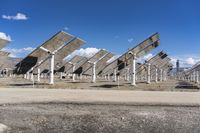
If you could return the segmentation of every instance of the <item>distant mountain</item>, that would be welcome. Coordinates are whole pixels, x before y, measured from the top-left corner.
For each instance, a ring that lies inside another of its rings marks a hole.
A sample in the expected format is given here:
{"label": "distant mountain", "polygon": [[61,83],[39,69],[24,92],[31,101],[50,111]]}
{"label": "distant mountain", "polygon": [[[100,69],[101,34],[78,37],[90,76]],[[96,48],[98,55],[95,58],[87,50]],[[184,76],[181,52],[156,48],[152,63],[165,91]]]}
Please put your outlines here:
{"label": "distant mountain", "polygon": [[6,68],[12,70],[14,69],[16,64],[22,60],[21,58],[14,58],[10,57],[6,57],[4,58],[0,58],[3,60],[1,61],[0,62],[1,69],[5,69]]}

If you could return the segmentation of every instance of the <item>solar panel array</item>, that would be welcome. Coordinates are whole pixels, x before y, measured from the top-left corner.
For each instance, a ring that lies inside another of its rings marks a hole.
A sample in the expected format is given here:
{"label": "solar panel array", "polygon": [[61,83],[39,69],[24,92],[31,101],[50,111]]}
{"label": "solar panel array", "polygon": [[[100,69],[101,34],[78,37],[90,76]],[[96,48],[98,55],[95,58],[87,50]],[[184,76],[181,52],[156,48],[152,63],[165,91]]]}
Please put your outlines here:
{"label": "solar panel array", "polygon": [[[49,74],[52,79],[52,74],[63,73],[66,77],[71,75],[85,76],[93,77],[93,82],[97,77],[113,76],[116,82],[116,76],[129,77],[133,75],[133,71],[135,70],[134,75],[135,74],[139,77],[144,77],[151,74],[151,80],[158,74],[157,69],[162,70],[168,72],[172,69],[172,64],[170,64],[170,59],[166,53],[162,51],[147,61],[143,64],[134,62],[132,61],[144,56],[160,45],[160,38],[158,32],[152,35],[137,45],[127,51],[119,57],[111,62],[107,62],[115,55],[110,52],[103,49],[99,50],[96,54],[89,58],[84,57],[77,55],[69,60],[65,61],[64,59],[74,51],[83,45],[86,42],[81,39],[63,31],[60,31],[46,41],[40,45],[22,60],[18,60],[19,62],[12,68],[16,74],[22,74],[27,75],[26,77],[31,74],[34,79],[34,74],[38,76],[44,73]],[[0,69],[7,67],[11,65],[8,58],[9,53],[7,52],[0,51]],[[0,49],[4,47],[9,42],[0,39]],[[7,66],[3,63],[7,62]],[[135,69],[134,68],[133,63],[135,63]],[[151,72],[148,74],[148,70]],[[73,76],[73,81],[75,77]]]}

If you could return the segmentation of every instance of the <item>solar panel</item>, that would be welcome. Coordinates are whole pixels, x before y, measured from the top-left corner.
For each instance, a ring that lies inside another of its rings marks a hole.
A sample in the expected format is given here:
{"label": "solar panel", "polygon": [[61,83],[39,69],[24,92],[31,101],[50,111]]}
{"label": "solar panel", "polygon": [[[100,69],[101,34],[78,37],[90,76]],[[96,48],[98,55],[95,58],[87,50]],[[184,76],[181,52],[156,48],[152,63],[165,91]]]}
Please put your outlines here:
{"label": "solar panel", "polygon": [[84,74],[82,73],[89,69],[92,65],[92,64],[88,62],[95,62],[96,61],[104,55],[108,53],[108,52],[102,49],[93,56],[89,59],[87,60],[89,61],[85,62],[82,66],[76,68],[75,72],[73,73],[80,74]]}
{"label": "solar panel", "polygon": [[[161,61],[159,60],[162,60],[167,57],[167,54],[162,51],[160,52],[149,60],[147,62],[151,64],[151,68],[155,66],[155,65],[159,65],[157,64]],[[136,74],[138,75],[142,75],[146,74],[146,63],[142,64],[137,70],[136,68]]]}
{"label": "solar panel", "polygon": [[132,62],[130,62],[131,60],[129,59],[132,59],[132,55],[129,54],[129,52],[135,53],[137,57],[141,57],[143,56],[158,46],[159,46],[159,37],[158,33],[156,33],[154,34],[145,40],[141,43],[136,46],[130,50],[128,51],[124,54],[109,64],[105,66],[103,70],[102,75],[106,75],[109,71],[118,67],[118,70],[120,70],[124,68]]}
{"label": "solar panel", "polygon": [[84,57],[76,55],[77,56],[75,56],[70,60],[66,62],[65,61],[62,65],[62,67],[61,67],[56,71],[59,72],[64,72],[69,71],[67,70],[72,68],[72,64],[75,64],[82,60]]}
{"label": "solar panel", "polygon": [[55,54],[55,69],[56,67],[57,66],[61,66],[62,64],[62,60],[67,56],[77,49],[86,42],[84,42],[84,41],[79,38],[77,38],[70,43],[57,52],[57,54]]}
{"label": "solar panel", "polygon": [[[97,75],[101,72],[102,68],[106,65],[108,60],[113,57],[113,54],[111,53],[106,53],[106,54],[99,58],[99,59],[96,64],[96,68],[95,69],[97,70],[95,70],[97,74]],[[83,74],[88,75],[92,75],[92,67],[91,65],[88,69],[83,72]]]}
{"label": "solar panel", "polygon": [[[129,69],[129,74],[131,70],[132,70],[131,65],[129,65],[124,68],[126,69],[122,69],[116,73],[119,75],[123,75],[127,74],[127,69]],[[136,70],[143,64],[140,63],[136,63]],[[114,71],[112,69],[109,73],[110,73],[112,76]]]}
{"label": "solar panel", "polygon": [[[19,74],[24,74],[27,72],[34,66],[40,62],[48,58],[49,54],[49,53],[41,49],[47,49],[52,52],[57,50],[58,49],[60,50],[56,52],[55,57],[55,66],[62,62],[62,59],[79,47],[84,43],[84,41],[78,38],[72,39],[75,38],[71,35],[63,31],[60,31],[52,37],[37,48],[30,54],[19,63],[15,66],[17,67],[16,72]],[[48,63],[43,62],[45,63],[43,64],[42,65],[42,69],[47,69],[45,68],[49,66]],[[67,44],[67,45],[64,44],[68,43]],[[67,42],[70,41],[69,43]]]}
{"label": "solar panel", "polygon": [[[59,69],[60,67],[61,66],[62,66],[63,59],[70,54],[75,50],[79,48],[84,42],[85,41],[80,40],[82,39],[77,38],[75,39],[68,44],[66,45],[55,54],[54,64],[55,70]],[[47,60],[39,66],[41,71],[41,72],[46,71],[46,73],[49,69],[49,61]]]}
{"label": "solar panel", "polygon": [[[167,57],[165,58],[161,61],[158,63],[157,62],[157,66],[153,66],[155,67],[153,68],[158,67],[158,69],[162,69],[165,65],[169,63],[171,59]],[[155,74],[156,70],[154,69],[152,70],[151,71],[151,75]]]}
{"label": "solar panel", "polygon": [[189,74],[191,74],[195,71],[199,71],[200,69],[200,62],[198,62],[189,69],[183,72],[183,74],[189,76]]}
{"label": "solar panel", "polygon": [[[87,63],[88,59],[85,57],[83,57],[80,61],[76,63],[75,68],[75,70],[76,68],[75,73],[79,73],[79,75],[82,71],[81,67],[82,68],[81,66],[86,63]],[[72,68],[68,69],[67,70],[66,68],[65,73],[68,74],[72,72]]]}

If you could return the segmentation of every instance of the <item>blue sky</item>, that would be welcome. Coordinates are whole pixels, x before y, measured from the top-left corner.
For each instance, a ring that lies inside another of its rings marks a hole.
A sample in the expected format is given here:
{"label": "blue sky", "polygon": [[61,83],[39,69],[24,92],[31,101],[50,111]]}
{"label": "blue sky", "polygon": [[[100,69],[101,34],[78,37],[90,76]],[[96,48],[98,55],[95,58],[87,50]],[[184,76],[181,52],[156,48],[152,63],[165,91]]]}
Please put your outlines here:
{"label": "blue sky", "polygon": [[[1,4],[0,13],[1,16],[0,21],[0,31],[10,35],[13,41],[9,44],[8,48],[14,49],[19,49],[31,47],[34,48],[36,47],[60,30],[62,30],[67,27],[67,32],[83,39],[87,42],[83,47],[84,48],[90,47],[99,48],[104,48],[116,54],[120,54],[143,40],[147,37],[156,32],[160,32],[161,44],[159,48],[153,51],[153,54],[161,50],[165,50],[173,59],[178,58],[182,60],[189,60],[195,62],[200,58],[199,50],[200,50],[200,2],[199,0],[126,0],[0,0]],[[12,16],[16,16],[18,13],[24,14],[29,19],[23,20],[6,19],[1,15]],[[24,53],[21,53],[17,56],[24,56]]]}

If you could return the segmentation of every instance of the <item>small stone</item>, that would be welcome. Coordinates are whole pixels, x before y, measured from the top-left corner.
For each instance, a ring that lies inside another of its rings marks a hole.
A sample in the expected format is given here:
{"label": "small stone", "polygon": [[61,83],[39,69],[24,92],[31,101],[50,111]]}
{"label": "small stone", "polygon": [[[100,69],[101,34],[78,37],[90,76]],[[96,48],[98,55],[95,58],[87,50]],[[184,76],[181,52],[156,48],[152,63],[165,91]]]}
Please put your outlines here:
{"label": "small stone", "polygon": [[7,133],[8,131],[8,127],[5,125],[0,123],[0,133]]}

